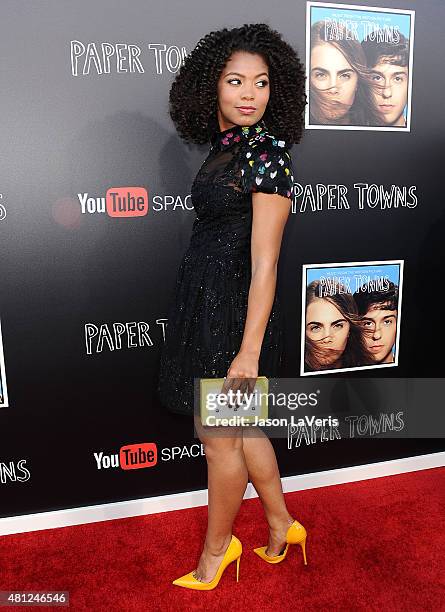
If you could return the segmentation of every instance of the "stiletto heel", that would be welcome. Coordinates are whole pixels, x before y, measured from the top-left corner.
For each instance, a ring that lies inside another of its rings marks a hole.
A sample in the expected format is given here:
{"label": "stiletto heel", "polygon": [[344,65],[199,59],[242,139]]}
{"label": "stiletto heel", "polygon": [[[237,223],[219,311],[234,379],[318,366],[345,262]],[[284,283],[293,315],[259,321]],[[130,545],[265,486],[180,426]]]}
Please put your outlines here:
{"label": "stiletto heel", "polygon": [[305,536],[303,540],[300,543],[301,547],[303,552],[304,564],[307,565],[306,554],[305,550],[306,536]]}
{"label": "stiletto heel", "polygon": [[239,569],[240,559],[242,552],[242,545],[240,541],[236,536],[232,535],[231,540],[222,560],[214,577],[210,582],[202,582],[194,577],[195,570],[173,581],[174,585],[180,586],[191,589],[200,590],[209,590],[213,589],[217,586],[224,571],[229,564],[236,560],[237,561],[236,580],[239,581]]}
{"label": "stiletto heel", "polygon": [[286,535],[286,546],[282,552],[275,556],[268,556],[266,553],[267,546],[254,549],[254,552],[266,562],[274,564],[283,561],[286,557],[290,544],[298,544],[301,546],[303,553],[304,564],[307,565],[305,545],[306,543],[307,534],[306,530],[302,524],[295,520],[288,529]]}

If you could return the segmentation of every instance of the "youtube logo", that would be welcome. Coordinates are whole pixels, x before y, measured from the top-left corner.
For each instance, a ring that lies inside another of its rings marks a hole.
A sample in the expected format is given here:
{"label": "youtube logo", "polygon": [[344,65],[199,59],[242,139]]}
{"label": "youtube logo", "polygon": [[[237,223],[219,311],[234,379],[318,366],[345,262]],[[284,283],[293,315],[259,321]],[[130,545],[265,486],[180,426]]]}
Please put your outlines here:
{"label": "youtube logo", "polygon": [[157,448],[156,443],[144,443],[140,444],[134,444],[121,447],[119,453],[120,467],[125,470],[137,469],[151,467],[155,466],[157,463]]}

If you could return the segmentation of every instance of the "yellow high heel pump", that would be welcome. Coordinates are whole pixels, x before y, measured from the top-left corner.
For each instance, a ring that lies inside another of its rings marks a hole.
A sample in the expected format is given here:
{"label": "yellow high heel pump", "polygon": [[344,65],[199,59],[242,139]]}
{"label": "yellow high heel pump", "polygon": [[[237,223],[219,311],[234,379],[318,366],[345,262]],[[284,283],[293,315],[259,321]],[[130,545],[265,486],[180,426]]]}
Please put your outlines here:
{"label": "yellow high heel pump", "polygon": [[256,554],[269,563],[278,563],[284,560],[286,557],[288,550],[290,544],[299,544],[301,547],[303,552],[304,564],[307,565],[305,546],[307,535],[306,530],[302,524],[295,520],[290,526],[287,531],[286,538],[286,547],[281,553],[275,556],[268,556],[266,553],[267,546],[257,548],[253,549]]}
{"label": "yellow high heel pump", "polygon": [[172,584],[183,587],[198,590],[209,590],[213,589],[217,586],[222,575],[227,566],[234,561],[237,560],[236,575],[236,580],[239,581],[239,569],[240,559],[242,552],[242,545],[240,541],[236,536],[232,535],[231,540],[214,578],[209,582],[202,582],[194,577],[195,570],[173,581]]}

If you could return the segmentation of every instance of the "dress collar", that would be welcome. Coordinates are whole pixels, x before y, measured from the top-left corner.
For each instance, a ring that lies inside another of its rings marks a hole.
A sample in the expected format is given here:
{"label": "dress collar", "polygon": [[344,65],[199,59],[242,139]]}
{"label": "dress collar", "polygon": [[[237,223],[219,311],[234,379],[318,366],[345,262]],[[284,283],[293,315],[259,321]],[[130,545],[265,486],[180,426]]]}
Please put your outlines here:
{"label": "dress collar", "polygon": [[257,123],[247,126],[235,125],[235,126],[222,131],[216,130],[212,136],[211,143],[213,148],[224,149],[229,148],[233,144],[240,141],[244,137],[247,139],[256,136],[261,138],[267,129],[264,120],[260,119]]}

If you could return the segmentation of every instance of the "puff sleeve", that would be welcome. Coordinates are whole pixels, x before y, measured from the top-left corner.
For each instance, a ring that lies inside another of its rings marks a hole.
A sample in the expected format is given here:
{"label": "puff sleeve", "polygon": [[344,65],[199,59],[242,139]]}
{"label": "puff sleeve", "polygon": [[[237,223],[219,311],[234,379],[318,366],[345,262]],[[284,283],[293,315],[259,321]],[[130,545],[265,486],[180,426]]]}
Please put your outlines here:
{"label": "puff sleeve", "polygon": [[293,184],[293,168],[291,154],[283,141],[273,139],[262,143],[256,143],[246,151],[242,164],[241,172],[243,181],[243,187],[246,192],[260,192],[272,194],[278,194],[290,198]]}

